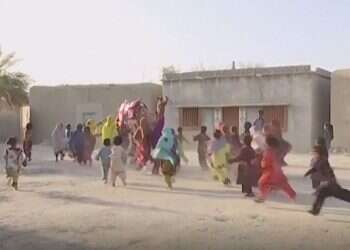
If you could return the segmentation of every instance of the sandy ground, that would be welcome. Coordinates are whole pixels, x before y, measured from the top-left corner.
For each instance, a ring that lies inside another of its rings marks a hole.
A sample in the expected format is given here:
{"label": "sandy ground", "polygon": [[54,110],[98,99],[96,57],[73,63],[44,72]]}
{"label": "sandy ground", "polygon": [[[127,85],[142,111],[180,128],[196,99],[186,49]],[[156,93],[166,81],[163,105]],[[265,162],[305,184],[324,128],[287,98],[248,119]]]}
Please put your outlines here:
{"label": "sandy ground", "polygon": [[[105,185],[101,182],[99,165],[95,162],[92,168],[78,166],[69,160],[56,164],[51,157],[51,148],[37,145],[34,149],[34,160],[23,173],[20,180],[20,190],[16,192],[7,187],[5,177],[0,178],[0,249],[24,249],[28,250],[51,249],[165,249],[284,249],[350,249],[350,204],[331,199],[327,201],[326,206],[319,217],[313,217],[306,212],[310,207],[312,201],[310,181],[302,177],[311,157],[307,155],[291,155],[288,159],[291,165],[285,169],[298,194],[297,203],[291,204],[282,194],[276,193],[266,204],[256,204],[251,199],[243,198],[238,186],[225,187],[211,179],[209,173],[203,173],[196,164],[194,153],[188,153],[191,159],[190,166],[184,167],[176,180],[174,191],[167,191],[161,177],[148,176],[130,168],[128,172],[128,186],[113,188],[109,185]],[[344,186],[350,187],[350,157],[338,155],[331,158],[339,180]]]}

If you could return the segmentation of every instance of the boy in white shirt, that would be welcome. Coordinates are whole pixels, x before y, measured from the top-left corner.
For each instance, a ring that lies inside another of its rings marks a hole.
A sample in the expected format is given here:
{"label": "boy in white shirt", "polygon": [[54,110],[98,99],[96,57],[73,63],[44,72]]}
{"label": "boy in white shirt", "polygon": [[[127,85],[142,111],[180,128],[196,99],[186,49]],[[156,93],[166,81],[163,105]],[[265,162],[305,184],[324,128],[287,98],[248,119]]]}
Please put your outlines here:
{"label": "boy in white shirt", "polygon": [[9,185],[10,185],[16,190],[18,190],[18,182],[20,171],[23,166],[23,164],[25,157],[23,151],[19,148],[17,146],[17,139],[14,137],[10,137],[7,142],[7,148],[5,149],[4,156],[6,173],[8,180]]}
{"label": "boy in white shirt", "polygon": [[112,186],[115,187],[117,177],[119,177],[121,180],[124,186],[126,186],[126,171],[125,164],[123,160],[126,156],[126,152],[121,145],[122,143],[122,139],[120,136],[116,136],[113,141],[112,152],[110,156],[111,164],[111,176]]}

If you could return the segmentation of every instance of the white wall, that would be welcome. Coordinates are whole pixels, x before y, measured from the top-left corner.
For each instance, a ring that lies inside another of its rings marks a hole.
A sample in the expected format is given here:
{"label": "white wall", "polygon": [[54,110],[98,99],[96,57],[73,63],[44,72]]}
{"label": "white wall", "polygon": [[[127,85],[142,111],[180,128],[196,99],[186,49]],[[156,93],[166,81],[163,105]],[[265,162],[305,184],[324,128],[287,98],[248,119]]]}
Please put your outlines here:
{"label": "white wall", "polygon": [[17,137],[20,141],[23,137],[23,132],[26,125],[29,121],[30,115],[28,106],[24,106],[22,107],[14,108],[12,109],[8,108],[4,108],[0,110],[0,142],[4,142],[8,138],[11,136]]}
{"label": "white wall", "polygon": [[[172,126],[178,126],[178,119],[171,118],[178,112],[176,107],[206,107],[239,106],[250,106],[255,107],[263,105],[288,105],[288,131],[285,135],[288,140],[294,145],[293,150],[300,152],[309,152],[312,142],[312,138],[311,131],[312,125],[311,121],[312,117],[311,113],[312,99],[314,89],[313,84],[315,73],[298,74],[278,75],[256,77],[243,77],[216,79],[176,81],[169,81],[165,82],[163,91],[171,100],[166,119],[176,123]],[[248,119],[255,119],[258,108],[250,108],[248,115]]]}
{"label": "white wall", "polygon": [[161,85],[147,83],[142,84],[126,84],[100,85],[64,86],[52,87],[38,86],[30,88],[30,99],[33,127],[33,133],[35,144],[49,139],[52,130],[58,122],[70,123],[74,126],[78,123],[82,122],[82,112],[98,112],[97,117],[105,117],[109,115],[116,116],[120,105],[125,99],[132,100],[140,98],[150,108],[150,112],[155,112],[156,98],[161,95],[162,91]]}
{"label": "white wall", "polygon": [[350,68],[345,70],[338,70],[332,73],[331,90],[331,121],[334,127],[334,132],[335,138],[333,144],[334,147],[344,150],[350,151],[350,102]]}

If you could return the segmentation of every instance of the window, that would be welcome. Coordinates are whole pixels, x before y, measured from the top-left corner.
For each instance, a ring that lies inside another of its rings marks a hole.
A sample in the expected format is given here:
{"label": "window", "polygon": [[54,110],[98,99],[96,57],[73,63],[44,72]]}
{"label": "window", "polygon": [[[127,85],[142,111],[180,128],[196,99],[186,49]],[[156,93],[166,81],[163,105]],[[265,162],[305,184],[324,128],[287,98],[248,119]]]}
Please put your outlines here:
{"label": "window", "polygon": [[288,127],[288,106],[267,106],[263,108],[264,112],[265,122],[266,122],[270,123],[271,121],[276,120],[280,122],[281,128],[283,131],[287,131]]}
{"label": "window", "polygon": [[96,112],[83,112],[82,115],[82,120],[85,124],[89,119],[91,119],[95,120],[96,118]]}
{"label": "window", "polygon": [[199,109],[197,108],[184,108],[180,109],[180,123],[182,127],[187,128],[198,128],[200,123],[199,118]]}
{"label": "window", "polygon": [[223,121],[226,125],[230,127],[233,126],[239,127],[239,108],[237,107],[226,107],[222,108],[222,115]]}

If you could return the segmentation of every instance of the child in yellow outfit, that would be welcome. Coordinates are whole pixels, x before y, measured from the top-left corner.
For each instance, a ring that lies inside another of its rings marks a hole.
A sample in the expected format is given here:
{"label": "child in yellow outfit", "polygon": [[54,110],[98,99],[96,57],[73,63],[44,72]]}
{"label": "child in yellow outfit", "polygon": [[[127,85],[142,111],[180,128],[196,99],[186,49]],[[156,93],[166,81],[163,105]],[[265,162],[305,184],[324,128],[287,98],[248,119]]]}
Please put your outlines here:
{"label": "child in yellow outfit", "polygon": [[230,157],[231,152],[231,148],[230,146],[223,137],[221,131],[217,129],[214,133],[214,139],[211,144],[209,150],[209,160],[213,174],[215,179],[217,179],[221,182],[226,185],[229,185],[231,182],[230,178],[229,180],[228,169],[229,165],[228,161]]}

